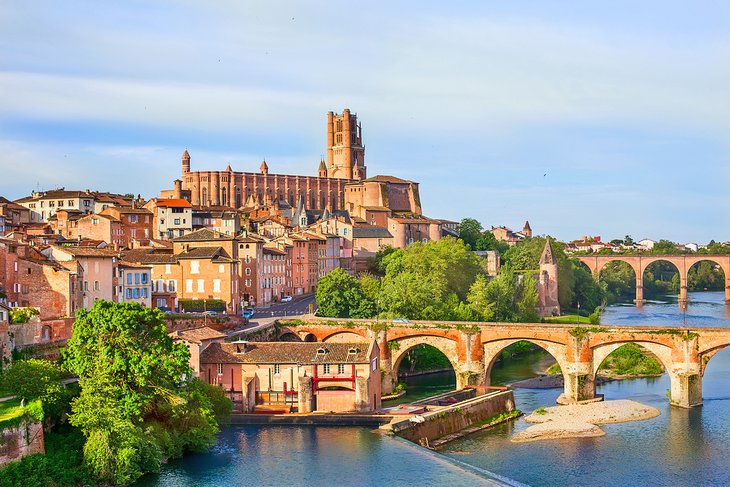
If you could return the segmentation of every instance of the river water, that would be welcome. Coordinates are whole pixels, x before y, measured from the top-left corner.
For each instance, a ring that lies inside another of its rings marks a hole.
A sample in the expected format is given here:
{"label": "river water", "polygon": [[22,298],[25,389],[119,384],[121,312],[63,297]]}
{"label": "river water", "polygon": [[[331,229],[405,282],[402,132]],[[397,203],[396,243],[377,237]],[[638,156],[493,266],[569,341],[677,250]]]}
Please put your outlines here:
{"label": "river water", "polygon": [[[629,398],[658,408],[662,414],[652,420],[601,426],[607,433],[605,437],[515,444],[509,441],[514,433],[529,425],[522,419],[473,435],[447,445],[440,455],[362,428],[254,426],[225,428],[211,452],[190,455],[164,466],[160,474],[146,477],[139,483],[144,486],[311,485],[446,485],[455,486],[480,484],[479,471],[488,471],[532,486],[641,485],[730,485],[730,348],[714,356],[708,364],[703,381],[704,406],[688,410],[670,407],[667,396],[669,381],[667,376],[607,383],[597,389],[608,399]],[[650,302],[639,308],[629,305],[612,305],[604,313],[601,323],[622,325],[701,326],[730,327],[730,312],[723,303],[723,293],[690,293],[690,303],[685,314],[671,298],[664,302]],[[539,352],[494,365],[491,382],[505,384],[537,375],[555,361],[545,352]],[[517,407],[526,412],[553,404],[561,391],[516,389]],[[411,394],[420,396],[452,388],[453,374],[437,374],[409,379]]]}

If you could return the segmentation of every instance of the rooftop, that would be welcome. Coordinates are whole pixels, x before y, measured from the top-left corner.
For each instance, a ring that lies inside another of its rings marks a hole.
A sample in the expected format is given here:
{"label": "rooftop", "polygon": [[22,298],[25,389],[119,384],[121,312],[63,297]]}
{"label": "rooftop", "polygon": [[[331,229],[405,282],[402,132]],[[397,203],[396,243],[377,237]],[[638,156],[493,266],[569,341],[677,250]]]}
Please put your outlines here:
{"label": "rooftop", "polygon": [[201,363],[299,364],[369,363],[369,344],[364,342],[356,343],[278,342],[248,342],[244,343],[213,343],[201,353]]}

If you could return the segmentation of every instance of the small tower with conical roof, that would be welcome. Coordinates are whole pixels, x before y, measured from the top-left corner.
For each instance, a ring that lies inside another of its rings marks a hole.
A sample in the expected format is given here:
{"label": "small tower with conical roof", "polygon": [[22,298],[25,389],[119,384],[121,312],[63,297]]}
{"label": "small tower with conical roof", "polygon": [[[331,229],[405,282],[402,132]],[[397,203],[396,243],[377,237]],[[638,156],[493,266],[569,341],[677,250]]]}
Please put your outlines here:
{"label": "small tower with conical roof", "polygon": [[183,154],[181,159],[182,163],[182,171],[183,175],[189,172],[190,172],[190,162],[191,158],[186,147]]}
{"label": "small tower with conical roof", "polygon": [[318,172],[318,177],[321,178],[326,178],[328,177],[327,172],[327,167],[326,163],[323,158],[322,158],[319,165]]}
{"label": "small tower with conical roof", "polygon": [[531,238],[533,234],[530,226],[529,221],[526,220],[526,221],[523,228],[522,233],[526,238]]}
{"label": "small tower with conical roof", "polygon": [[267,175],[268,173],[268,166],[264,158],[260,167],[260,171],[263,175]]}
{"label": "small tower with conical roof", "polygon": [[558,261],[552,248],[550,238],[548,238],[543,251],[539,262],[540,270],[538,285],[538,311],[541,316],[555,316],[560,315],[560,307],[558,295]]}

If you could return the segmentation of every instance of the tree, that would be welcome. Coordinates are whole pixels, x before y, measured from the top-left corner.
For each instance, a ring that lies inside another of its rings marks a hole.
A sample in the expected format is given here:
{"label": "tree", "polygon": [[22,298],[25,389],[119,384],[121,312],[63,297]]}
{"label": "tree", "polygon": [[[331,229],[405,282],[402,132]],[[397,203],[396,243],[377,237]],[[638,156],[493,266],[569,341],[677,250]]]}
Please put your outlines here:
{"label": "tree", "polygon": [[630,235],[626,235],[624,238],[623,243],[628,246],[630,246],[634,244],[634,240],[633,239]]}
{"label": "tree", "polygon": [[175,344],[167,334],[162,312],[133,303],[114,303],[101,300],[95,302],[91,310],[78,310],[73,334],[64,353],[65,363],[71,372],[79,376],[82,394],[72,402],[71,424],[80,428],[86,438],[84,459],[91,472],[102,482],[130,483],[144,473],[158,470],[161,463],[169,457],[179,455],[185,450],[197,450],[212,446],[218,429],[211,400],[190,380],[189,351],[183,342]]}
{"label": "tree", "polygon": [[367,318],[375,315],[375,303],[365,295],[358,279],[348,274],[340,267],[323,276],[319,281],[316,292],[316,299],[318,307],[318,312],[321,316],[343,318]]}
{"label": "tree", "polygon": [[465,243],[469,245],[471,249],[476,249],[477,242],[482,236],[483,227],[481,223],[475,219],[471,218],[463,218],[459,224],[457,229],[460,239]]}
{"label": "tree", "polygon": [[527,323],[540,321],[540,317],[537,311],[538,298],[537,283],[533,275],[530,273],[524,276],[520,285],[519,295],[516,306],[517,307],[516,314],[517,321]]}
{"label": "tree", "polygon": [[493,233],[489,230],[485,230],[481,235],[477,241],[475,249],[481,251],[487,251],[491,250],[499,252],[500,254],[504,254],[509,248],[509,245],[505,242],[497,240]]}

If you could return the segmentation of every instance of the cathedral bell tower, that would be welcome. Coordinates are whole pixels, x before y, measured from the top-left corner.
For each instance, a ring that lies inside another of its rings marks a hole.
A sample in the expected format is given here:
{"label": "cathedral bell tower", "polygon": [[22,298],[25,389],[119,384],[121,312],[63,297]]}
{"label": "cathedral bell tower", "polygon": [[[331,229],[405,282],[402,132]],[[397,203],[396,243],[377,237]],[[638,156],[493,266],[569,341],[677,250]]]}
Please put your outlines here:
{"label": "cathedral bell tower", "polygon": [[362,143],[361,127],[357,120],[357,114],[352,114],[346,107],[342,114],[328,113],[327,134],[327,177],[339,179],[360,180],[366,178],[366,169],[364,161],[364,147]]}

